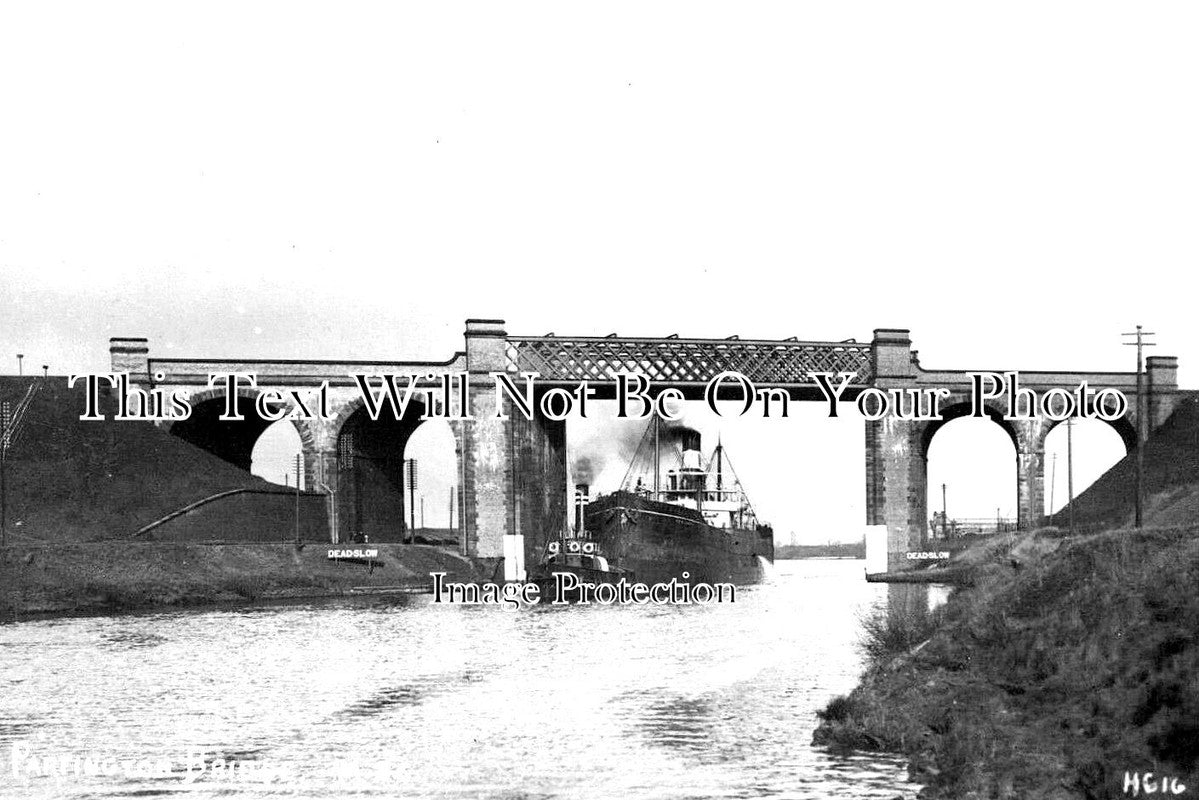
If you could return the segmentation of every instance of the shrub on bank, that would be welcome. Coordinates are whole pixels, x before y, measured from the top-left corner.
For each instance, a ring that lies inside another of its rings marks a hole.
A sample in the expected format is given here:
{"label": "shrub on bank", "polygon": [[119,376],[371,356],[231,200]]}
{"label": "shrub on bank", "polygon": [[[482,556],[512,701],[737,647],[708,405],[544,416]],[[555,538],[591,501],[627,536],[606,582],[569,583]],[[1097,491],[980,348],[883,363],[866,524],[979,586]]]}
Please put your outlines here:
{"label": "shrub on bank", "polygon": [[858,642],[858,650],[867,664],[874,666],[910,652],[933,635],[939,623],[940,614],[934,613],[909,614],[879,609],[861,616],[859,620],[861,630]]}
{"label": "shrub on bank", "polygon": [[822,720],[830,722],[840,722],[849,718],[853,711],[855,706],[854,702],[845,696],[835,696],[827,705],[825,709],[816,712],[817,716]]}
{"label": "shrub on bank", "polygon": [[903,752],[911,758],[913,775],[927,785],[925,797],[1006,797],[1037,798],[1121,796],[1124,771],[1176,776],[1188,787],[1199,784],[1199,528],[1134,532],[1121,531],[1056,541],[1056,551],[1038,551],[1032,535],[1025,550],[1034,556],[980,566],[974,588],[959,591],[927,631],[918,619],[876,614],[864,619],[861,648],[868,668],[860,686],[847,698],[835,698],[822,713],[816,743]]}

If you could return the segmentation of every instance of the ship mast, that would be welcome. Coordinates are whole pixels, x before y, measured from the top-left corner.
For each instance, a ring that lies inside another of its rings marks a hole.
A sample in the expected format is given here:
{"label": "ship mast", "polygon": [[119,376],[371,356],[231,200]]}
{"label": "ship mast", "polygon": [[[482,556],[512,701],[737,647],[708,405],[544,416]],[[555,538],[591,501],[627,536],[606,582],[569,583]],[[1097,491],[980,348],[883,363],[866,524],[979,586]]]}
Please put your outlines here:
{"label": "ship mast", "polygon": [[722,441],[718,434],[718,442],[715,453],[717,461],[716,478],[716,482],[717,496],[718,500],[722,500],[723,478],[723,452]]}
{"label": "ship mast", "polygon": [[654,469],[653,484],[653,498],[655,501],[660,500],[660,443],[659,439],[660,429],[660,419],[656,413],[653,419],[654,444],[653,451],[653,465]]}

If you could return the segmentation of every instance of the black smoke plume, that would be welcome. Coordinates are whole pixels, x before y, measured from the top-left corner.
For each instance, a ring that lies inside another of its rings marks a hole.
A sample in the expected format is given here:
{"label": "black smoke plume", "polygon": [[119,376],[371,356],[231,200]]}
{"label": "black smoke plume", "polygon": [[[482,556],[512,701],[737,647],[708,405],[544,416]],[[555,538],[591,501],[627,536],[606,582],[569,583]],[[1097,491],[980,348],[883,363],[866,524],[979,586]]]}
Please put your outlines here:
{"label": "black smoke plume", "polygon": [[611,464],[620,465],[622,474],[634,457],[645,430],[645,422],[610,418],[599,424],[580,440],[569,442],[572,453],[571,471],[574,482],[593,484]]}

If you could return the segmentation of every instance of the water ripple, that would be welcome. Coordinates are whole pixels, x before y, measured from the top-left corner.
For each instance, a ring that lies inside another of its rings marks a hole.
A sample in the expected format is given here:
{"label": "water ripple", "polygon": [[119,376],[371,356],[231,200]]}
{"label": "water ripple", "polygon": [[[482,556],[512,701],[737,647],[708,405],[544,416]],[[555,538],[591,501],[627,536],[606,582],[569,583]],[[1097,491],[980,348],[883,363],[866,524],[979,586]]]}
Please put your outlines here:
{"label": "water ripple", "polygon": [[[858,610],[881,601],[883,590],[860,580],[860,563],[782,563],[772,584],[738,591],[737,603],[718,607],[561,607],[523,611],[431,605],[428,598],[357,598],[141,615],[33,621],[0,626],[0,677],[6,692],[0,731],[0,775],[10,775],[11,745],[21,743],[42,757],[162,758],[176,767],[168,778],[108,775],[66,781],[36,775],[19,784],[0,783],[0,796],[43,800],[181,795],[191,800],[345,797],[534,800],[632,797],[658,800],[759,797],[882,800],[915,793],[901,760],[885,756],[835,754],[810,746],[817,708],[855,685],[861,666],[854,648]],[[210,769],[192,783],[178,770],[195,752],[211,763],[245,767],[245,773]],[[278,780],[253,780],[256,769],[277,771]]]}

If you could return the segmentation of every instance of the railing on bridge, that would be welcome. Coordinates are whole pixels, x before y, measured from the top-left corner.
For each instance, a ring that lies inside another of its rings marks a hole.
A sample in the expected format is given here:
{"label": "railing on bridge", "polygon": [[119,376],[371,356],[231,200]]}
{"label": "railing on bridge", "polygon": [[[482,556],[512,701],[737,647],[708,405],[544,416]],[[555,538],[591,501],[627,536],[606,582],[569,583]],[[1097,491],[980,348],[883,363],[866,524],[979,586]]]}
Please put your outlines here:
{"label": "railing on bridge", "polygon": [[538,372],[542,380],[572,382],[587,380],[612,380],[619,371],[639,372],[655,383],[705,384],[723,371],[735,371],[762,385],[813,384],[808,372],[853,373],[852,385],[867,386],[872,378],[871,344],[850,341],[834,343],[766,340],[598,337],[508,337],[507,360],[510,371]]}
{"label": "railing on bridge", "polygon": [[1018,520],[1000,517],[984,518],[951,518],[945,525],[937,512],[930,524],[930,538],[938,540],[952,540],[975,536],[1014,532],[1018,530]]}

